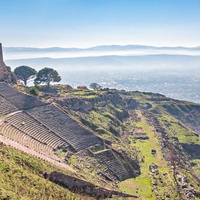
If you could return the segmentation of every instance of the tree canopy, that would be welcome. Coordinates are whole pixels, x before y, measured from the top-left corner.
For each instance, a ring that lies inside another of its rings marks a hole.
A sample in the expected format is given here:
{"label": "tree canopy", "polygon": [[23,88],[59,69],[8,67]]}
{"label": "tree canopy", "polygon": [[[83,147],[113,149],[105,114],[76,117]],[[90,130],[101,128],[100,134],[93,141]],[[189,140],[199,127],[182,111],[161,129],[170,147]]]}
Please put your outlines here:
{"label": "tree canopy", "polygon": [[51,68],[44,68],[42,69],[38,72],[35,80],[35,84],[39,84],[44,83],[48,86],[46,87],[50,87],[50,83],[53,82],[59,82],[61,81],[61,77],[59,75],[57,71]]}
{"label": "tree canopy", "polygon": [[14,72],[18,79],[22,81],[23,81],[24,85],[27,85],[27,82],[32,79],[34,79],[34,78],[37,73],[38,72],[34,69],[28,66],[20,66],[16,68],[15,68]]}
{"label": "tree canopy", "polygon": [[100,84],[96,83],[91,83],[90,85],[90,89],[91,88],[94,90],[98,90],[102,89],[102,86]]}

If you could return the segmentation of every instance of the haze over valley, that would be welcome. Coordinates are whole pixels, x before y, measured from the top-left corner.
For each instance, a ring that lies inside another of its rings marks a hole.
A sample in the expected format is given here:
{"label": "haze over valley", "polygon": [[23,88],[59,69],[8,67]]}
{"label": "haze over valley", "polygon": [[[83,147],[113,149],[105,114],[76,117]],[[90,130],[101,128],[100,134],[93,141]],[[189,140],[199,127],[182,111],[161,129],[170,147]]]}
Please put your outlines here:
{"label": "haze over valley", "polygon": [[6,63],[14,69],[16,67],[22,65],[27,65],[39,70],[44,67],[53,67],[62,75],[62,79],[61,83],[68,84],[74,87],[81,85],[85,85],[89,86],[91,82],[98,82],[104,87],[128,90],[135,90],[147,92],[152,92],[164,94],[168,97],[200,103],[200,92],[199,88],[200,84],[200,47],[159,47],[139,45],[128,45],[124,46],[116,45],[104,45],[88,48],[60,48],[56,47],[48,48],[8,47],[4,47]]}

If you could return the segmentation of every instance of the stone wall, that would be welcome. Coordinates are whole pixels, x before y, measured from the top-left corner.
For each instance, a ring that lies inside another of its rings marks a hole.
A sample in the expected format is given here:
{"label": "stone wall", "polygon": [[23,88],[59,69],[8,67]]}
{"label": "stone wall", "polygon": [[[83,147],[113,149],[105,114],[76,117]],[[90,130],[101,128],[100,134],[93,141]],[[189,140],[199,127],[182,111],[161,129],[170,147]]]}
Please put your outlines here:
{"label": "stone wall", "polygon": [[2,44],[0,42],[0,67],[6,66],[5,65],[5,63],[3,61],[3,57],[2,48]]}
{"label": "stone wall", "polygon": [[14,73],[11,72],[11,68],[5,65],[4,61],[3,60],[2,44],[0,42],[0,81],[4,81],[10,83],[15,83],[17,82],[16,75],[15,77]]}

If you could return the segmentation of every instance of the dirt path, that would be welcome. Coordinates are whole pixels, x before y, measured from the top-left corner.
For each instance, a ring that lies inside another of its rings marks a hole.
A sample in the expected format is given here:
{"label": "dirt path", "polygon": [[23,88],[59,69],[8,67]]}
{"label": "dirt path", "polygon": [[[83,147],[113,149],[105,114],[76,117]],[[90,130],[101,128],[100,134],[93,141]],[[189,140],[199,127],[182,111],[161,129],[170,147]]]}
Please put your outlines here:
{"label": "dirt path", "polygon": [[24,152],[41,159],[42,160],[46,161],[60,167],[62,167],[70,171],[75,172],[77,172],[68,165],[64,163],[60,162],[58,161],[60,160],[55,160],[44,155],[40,153],[26,147],[18,143],[11,140],[10,140],[4,136],[2,135],[0,135],[0,142],[5,143],[3,144],[9,145]]}
{"label": "dirt path", "polygon": [[150,143],[151,141],[152,146],[156,151],[156,155],[154,156],[156,156],[158,161],[159,161],[160,166],[165,167],[165,165],[163,161],[163,156],[160,149],[159,145],[156,144],[156,142],[157,142],[155,138],[157,138],[157,137],[154,132],[153,130],[152,132],[152,127],[148,124],[146,120],[142,114],[140,110],[138,113],[138,114],[141,119],[141,122],[147,126],[145,127],[147,132],[147,134],[149,137]]}
{"label": "dirt path", "polygon": [[[142,121],[142,123],[148,124],[147,125],[147,127],[146,127],[149,134],[148,134],[151,144],[152,142],[152,147],[153,145],[155,150],[156,148],[156,156],[159,163],[161,167],[165,168],[167,165],[164,160],[163,157],[160,147],[160,146],[155,144],[155,138],[157,138],[157,137],[154,131],[152,131],[152,126],[150,126],[147,122],[145,118],[142,114],[140,110],[138,113]],[[167,176],[168,180],[169,180],[173,183],[174,182],[173,179],[172,179],[170,174],[169,171],[166,172]]]}

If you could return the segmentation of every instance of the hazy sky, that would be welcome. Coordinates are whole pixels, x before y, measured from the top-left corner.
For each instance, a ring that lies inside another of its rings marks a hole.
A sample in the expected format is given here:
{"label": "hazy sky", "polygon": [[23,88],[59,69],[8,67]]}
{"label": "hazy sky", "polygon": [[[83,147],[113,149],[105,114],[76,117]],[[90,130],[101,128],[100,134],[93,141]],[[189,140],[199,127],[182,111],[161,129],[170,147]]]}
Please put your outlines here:
{"label": "hazy sky", "polygon": [[130,44],[137,44],[161,46],[200,46],[200,0],[0,0],[0,41],[5,46],[16,46],[49,47],[53,46],[68,47],[85,47],[106,44],[119,44],[123,45]]}

